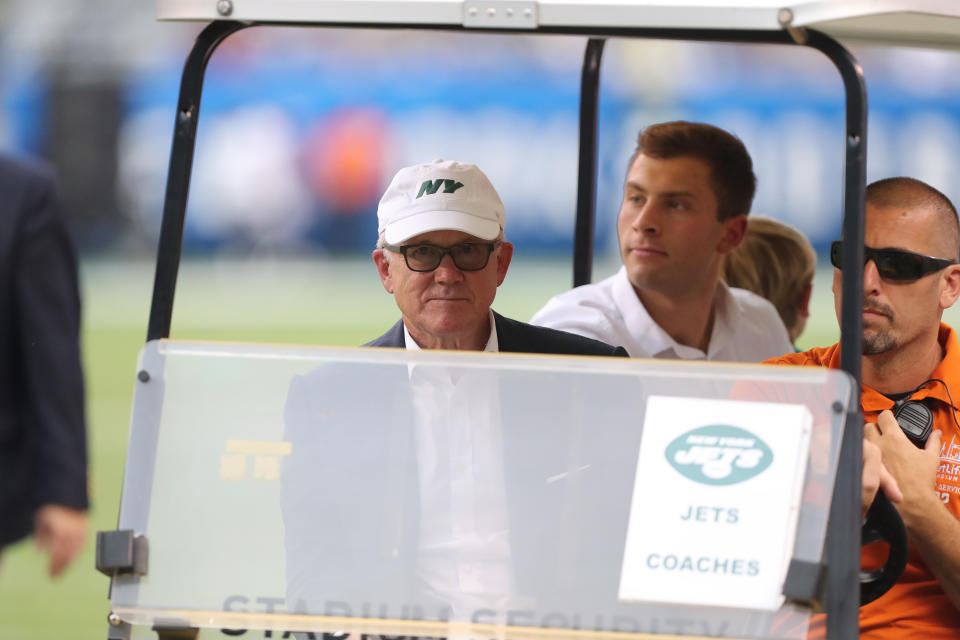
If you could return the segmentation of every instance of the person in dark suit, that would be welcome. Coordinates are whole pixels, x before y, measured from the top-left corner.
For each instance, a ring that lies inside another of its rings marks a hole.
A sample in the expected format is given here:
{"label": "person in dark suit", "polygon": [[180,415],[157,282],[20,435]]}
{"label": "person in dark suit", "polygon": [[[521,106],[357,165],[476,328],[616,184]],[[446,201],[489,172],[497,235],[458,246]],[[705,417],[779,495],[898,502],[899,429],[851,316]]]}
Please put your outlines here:
{"label": "person in dark suit", "polygon": [[[292,447],[282,469],[281,502],[285,534],[288,611],[331,616],[487,620],[481,611],[566,611],[587,588],[607,608],[615,602],[645,399],[637,382],[628,376],[599,376],[586,383],[579,371],[510,369],[406,363],[402,360],[330,363],[293,379],[285,406],[285,439]],[[638,429],[623,429],[624,405],[633,403]]]}
{"label": "person in dark suit", "polygon": [[58,575],[80,551],[85,536],[88,501],[83,379],[81,370],[79,336],[80,308],[76,259],[50,170],[35,163],[0,154],[0,548],[33,533],[38,546],[50,554],[49,574]]}
{"label": "person in dark suit", "polygon": [[[293,446],[282,471],[282,505],[286,542],[287,607],[294,612],[327,615],[467,620],[516,608],[542,608],[532,593],[574,591],[585,555],[622,552],[622,544],[585,544],[593,518],[576,519],[582,508],[595,515],[629,499],[592,494],[586,487],[607,486],[600,479],[610,472],[589,431],[614,419],[604,413],[610,398],[637,395],[629,380],[599,383],[595,394],[584,397],[575,373],[558,371],[535,377],[526,372],[388,361],[331,363],[292,380],[285,407],[286,440]],[[514,248],[504,237],[505,208],[489,180],[474,164],[437,161],[401,169],[378,205],[379,239],[372,256],[385,290],[394,296],[402,317],[389,331],[363,346],[626,357],[625,350],[595,340],[506,318],[490,309],[498,286],[504,281]]]}

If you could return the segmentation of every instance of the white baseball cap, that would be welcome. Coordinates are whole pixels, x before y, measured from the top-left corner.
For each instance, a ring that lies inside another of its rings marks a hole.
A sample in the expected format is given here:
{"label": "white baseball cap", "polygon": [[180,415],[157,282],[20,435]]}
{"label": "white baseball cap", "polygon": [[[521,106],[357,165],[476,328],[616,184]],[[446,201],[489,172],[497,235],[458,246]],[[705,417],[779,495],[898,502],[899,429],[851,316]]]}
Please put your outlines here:
{"label": "white baseball cap", "polygon": [[378,206],[378,233],[382,233],[387,244],[397,244],[423,233],[439,230],[452,230],[461,231],[484,240],[493,240],[498,236],[505,223],[504,205],[487,176],[476,165],[454,161],[437,160],[403,168],[393,178]]}

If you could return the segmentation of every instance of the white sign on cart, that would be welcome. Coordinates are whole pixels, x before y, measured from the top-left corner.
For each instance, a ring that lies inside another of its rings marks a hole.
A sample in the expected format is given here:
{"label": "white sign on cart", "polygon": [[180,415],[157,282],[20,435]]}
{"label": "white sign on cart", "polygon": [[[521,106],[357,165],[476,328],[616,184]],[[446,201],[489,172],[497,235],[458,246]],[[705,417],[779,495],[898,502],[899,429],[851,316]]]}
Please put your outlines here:
{"label": "white sign on cart", "polygon": [[695,604],[776,611],[783,603],[781,591],[792,552],[811,431],[811,413],[801,405],[677,397],[651,396],[648,402],[628,526],[619,593],[620,600]]}

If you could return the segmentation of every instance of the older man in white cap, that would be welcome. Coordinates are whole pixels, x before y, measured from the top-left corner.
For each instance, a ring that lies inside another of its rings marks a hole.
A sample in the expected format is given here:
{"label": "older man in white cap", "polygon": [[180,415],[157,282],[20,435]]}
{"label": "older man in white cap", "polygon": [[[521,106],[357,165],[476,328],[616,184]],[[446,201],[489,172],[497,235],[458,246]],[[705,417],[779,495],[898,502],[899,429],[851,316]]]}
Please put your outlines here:
{"label": "older man in white cap", "polygon": [[490,310],[498,286],[504,281],[513,253],[513,245],[504,239],[505,210],[502,202],[486,175],[474,164],[438,160],[401,169],[394,177],[378,206],[379,240],[372,255],[385,290],[394,295],[403,318],[384,335],[366,345],[418,349],[478,350],[595,355],[626,355],[625,351],[601,342],[508,319]]}
{"label": "older man in white cap", "polygon": [[[358,612],[374,603],[381,618],[414,607],[423,620],[489,620],[513,607],[515,597],[538,590],[557,559],[543,541],[566,523],[564,500],[569,457],[541,455],[548,443],[567,442],[580,451],[582,432],[612,419],[603,413],[614,402],[571,394],[557,398],[557,378],[547,376],[518,385],[494,368],[444,367],[429,363],[343,363],[322,367],[292,380],[285,409],[286,438],[293,450],[284,463],[282,500],[286,543],[287,604],[296,611],[322,614]],[[366,346],[523,352],[627,357],[626,351],[595,340],[510,320],[489,309],[508,268],[514,247],[503,239],[504,206],[486,176],[473,164],[437,161],[401,169],[379,204],[379,241],[373,257],[385,289],[394,295],[403,317],[384,335]],[[592,559],[617,545],[582,543]],[[583,403],[596,401],[596,410],[583,419]],[[619,386],[609,385],[601,393],[625,394]]]}

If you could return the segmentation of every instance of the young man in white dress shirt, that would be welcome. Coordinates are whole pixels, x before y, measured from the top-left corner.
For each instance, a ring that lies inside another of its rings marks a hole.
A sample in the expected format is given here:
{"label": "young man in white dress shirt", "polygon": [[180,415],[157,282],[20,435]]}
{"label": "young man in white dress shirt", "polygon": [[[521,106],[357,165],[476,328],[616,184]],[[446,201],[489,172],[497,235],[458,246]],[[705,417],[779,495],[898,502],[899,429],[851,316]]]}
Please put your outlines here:
{"label": "young man in white dress shirt", "polygon": [[624,346],[631,356],[640,357],[755,362],[793,351],[786,330],[773,305],[749,291],[727,287],[719,278],[724,255],[738,246],[744,236],[756,183],[751,160],[742,142],[728,132],[706,124],[677,121],[653,125],[639,132],[637,147],[629,163],[618,221],[618,235],[623,265],[617,273],[599,283],[581,286],[551,298],[530,322]]}

